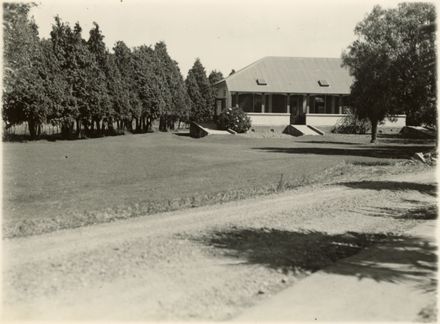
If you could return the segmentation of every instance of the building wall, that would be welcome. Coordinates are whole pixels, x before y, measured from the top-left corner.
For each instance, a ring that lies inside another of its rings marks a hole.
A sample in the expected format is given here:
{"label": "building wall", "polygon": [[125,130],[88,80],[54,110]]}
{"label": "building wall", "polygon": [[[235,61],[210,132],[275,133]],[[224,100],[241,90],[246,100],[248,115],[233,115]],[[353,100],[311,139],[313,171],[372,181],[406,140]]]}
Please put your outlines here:
{"label": "building wall", "polygon": [[290,114],[286,113],[247,113],[251,120],[252,126],[286,126],[290,124]]}
{"label": "building wall", "polygon": [[[313,126],[335,126],[340,120],[347,115],[341,114],[306,114],[306,124]],[[395,121],[391,121],[390,119],[385,119],[384,124],[378,126],[381,127],[404,127],[406,123],[406,115],[397,115]]]}
{"label": "building wall", "polygon": [[231,94],[228,90],[226,83],[227,82],[223,82],[216,85],[216,99],[224,99],[225,101],[225,107],[227,108],[231,107]]}
{"label": "building wall", "polygon": [[333,126],[337,124],[340,120],[346,116],[347,115],[341,114],[306,114],[306,125],[317,126]]}
{"label": "building wall", "polygon": [[226,83],[224,82],[221,83],[215,86],[216,88],[216,98],[226,98],[227,94]]}
{"label": "building wall", "polygon": [[406,115],[399,115],[395,118],[398,120],[394,121],[389,120],[391,119],[386,119],[385,122],[385,124],[381,125],[378,126],[381,127],[402,127],[406,126]]}

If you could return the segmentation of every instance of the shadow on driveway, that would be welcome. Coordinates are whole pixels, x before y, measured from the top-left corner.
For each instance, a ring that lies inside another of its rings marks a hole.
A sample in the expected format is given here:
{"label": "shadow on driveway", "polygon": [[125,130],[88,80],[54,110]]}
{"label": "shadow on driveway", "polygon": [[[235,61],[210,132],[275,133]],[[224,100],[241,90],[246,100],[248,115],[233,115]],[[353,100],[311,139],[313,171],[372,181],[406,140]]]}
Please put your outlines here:
{"label": "shadow on driveway", "polygon": [[[285,272],[304,273],[320,270],[330,273],[373,279],[377,281],[396,282],[410,278],[424,283],[424,291],[431,291],[436,289],[435,274],[437,267],[436,247],[423,239],[391,234],[347,232],[343,234],[332,234],[316,231],[288,231],[265,228],[258,229],[248,228],[224,231],[217,231],[196,240],[214,248],[222,250],[225,256],[243,259],[249,264],[258,264]],[[352,256],[374,244],[380,251],[376,253],[369,253],[367,260],[357,257],[344,260],[344,267],[328,267],[336,261]],[[427,277],[432,279],[427,286]],[[388,264],[393,264],[392,268]]]}
{"label": "shadow on driveway", "polygon": [[423,206],[409,209],[405,208],[389,208],[385,207],[379,208],[372,207],[368,208],[363,208],[357,211],[364,215],[375,217],[388,217],[396,219],[402,219],[406,220],[410,219],[415,220],[434,220],[438,218],[438,211],[437,206],[433,205],[425,205]]}
{"label": "shadow on driveway", "polygon": [[437,188],[436,184],[428,184],[411,182],[389,181],[359,181],[355,182],[341,182],[337,184],[348,187],[354,189],[364,189],[375,190],[406,191],[408,190],[417,191],[423,194],[427,194],[432,196],[436,196]]}

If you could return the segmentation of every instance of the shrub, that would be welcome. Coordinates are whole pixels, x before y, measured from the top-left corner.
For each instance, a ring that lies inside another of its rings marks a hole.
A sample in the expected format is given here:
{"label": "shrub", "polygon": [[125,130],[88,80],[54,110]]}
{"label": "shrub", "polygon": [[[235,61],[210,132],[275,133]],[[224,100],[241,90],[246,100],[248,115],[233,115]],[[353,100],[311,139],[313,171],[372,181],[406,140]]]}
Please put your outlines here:
{"label": "shrub", "polygon": [[346,115],[338,121],[334,128],[332,129],[331,133],[352,134],[364,134],[368,132],[371,125],[367,119],[360,119],[356,117],[356,115],[349,111],[348,111]]}
{"label": "shrub", "polygon": [[251,127],[251,123],[250,119],[246,114],[241,108],[228,108],[219,115],[217,121],[217,126],[221,129],[225,130],[230,129],[238,133],[243,133],[247,131]]}

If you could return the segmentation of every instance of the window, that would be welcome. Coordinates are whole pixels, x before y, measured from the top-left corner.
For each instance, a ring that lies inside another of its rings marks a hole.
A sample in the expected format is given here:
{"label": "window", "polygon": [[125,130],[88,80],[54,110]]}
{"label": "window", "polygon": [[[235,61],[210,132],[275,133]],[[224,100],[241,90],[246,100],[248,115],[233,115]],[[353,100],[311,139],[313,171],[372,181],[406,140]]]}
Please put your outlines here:
{"label": "window", "polygon": [[330,114],[334,113],[332,112],[332,108],[333,96],[326,96],[325,101],[325,113]]}
{"label": "window", "polygon": [[253,107],[253,112],[260,113],[262,112],[262,95],[260,94],[254,94]]}
{"label": "window", "polygon": [[327,81],[325,80],[318,80],[318,84],[322,87],[328,87],[329,85]]}
{"label": "window", "polygon": [[231,106],[231,107],[235,107],[237,104],[237,95],[236,93],[232,93],[231,96],[232,101]]}
{"label": "window", "polygon": [[314,106],[313,113],[325,113],[325,97],[321,96],[315,96],[313,102],[314,100]]}
{"label": "window", "polygon": [[239,107],[245,112],[253,112],[253,94],[240,94],[239,97]]}
{"label": "window", "polygon": [[259,77],[256,81],[258,85],[267,85],[267,83],[264,79],[260,78]]}
{"label": "window", "polygon": [[276,94],[272,95],[272,112],[275,113],[286,113],[287,111],[287,96],[285,95],[274,95]]}

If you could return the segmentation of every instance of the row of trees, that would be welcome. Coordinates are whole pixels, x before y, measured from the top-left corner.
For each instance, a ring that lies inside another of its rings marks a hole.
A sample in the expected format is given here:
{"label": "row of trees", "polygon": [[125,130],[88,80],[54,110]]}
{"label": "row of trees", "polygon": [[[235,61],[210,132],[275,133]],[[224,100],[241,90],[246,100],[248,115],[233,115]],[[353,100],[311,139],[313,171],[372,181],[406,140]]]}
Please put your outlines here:
{"label": "row of trees", "polygon": [[60,126],[64,137],[114,133],[126,129],[137,132],[145,132],[151,129],[154,120],[159,120],[159,129],[163,131],[174,127],[176,121],[206,121],[211,119],[214,111],[214,100],[212,84],[223,78],[220,72],[213,71],[208,78],[205,69],[198,58],[189,72],[187,79],[183,78],[176,61],[171,58],[163,41],[151,46],[144,45],[131,49],[123,42],[119,41],[114,45],[112,53],[106,48],[102,32],[97,24],[90,30],[88,40],[83,39],[81,26],[77,23],[72,27],[56,16],[49,39],[39,39],[38,28],[29,15],[31,4],[11,3],[4,3],[4,60],[3,119],[7,127],[27,122],[31,137],[40,136],[42,123],[50,123]]}
{"label": "row of trees", "polygon": [[372,142],[376,142],[377,125],[386,117],[392,117],[399,113],[406,113],[408,125],[421,125],[436,126],[437,111],[436,106],[436,70],[435,21],[436,17],[434,4],[429,3],[400,3],[397,8],[387,9],[376,6],[368,16],[356,26],[355,31],[357,38],[343,54],[343,61],[354,77],[354,82],[351,88],[351,103],[359,119],[366,118],[370,120],[372,128]]}

